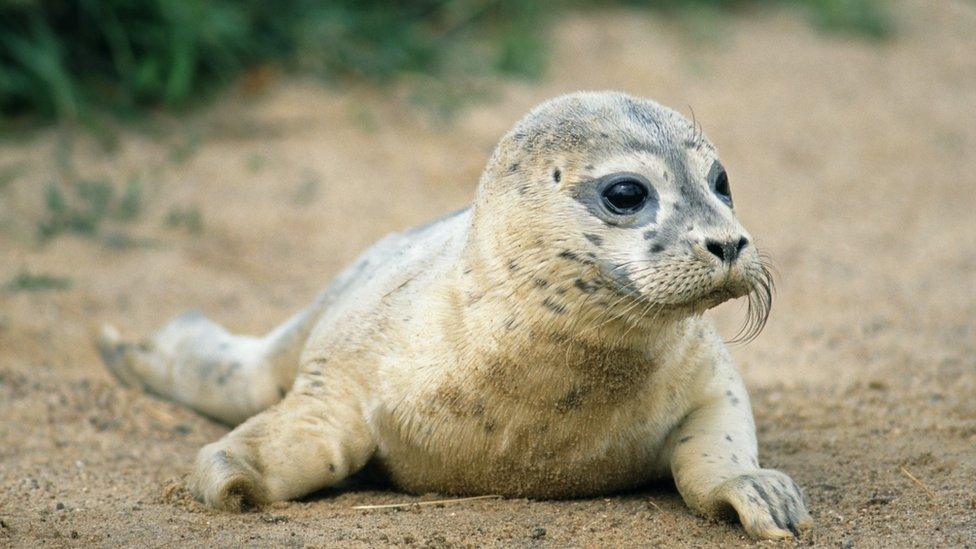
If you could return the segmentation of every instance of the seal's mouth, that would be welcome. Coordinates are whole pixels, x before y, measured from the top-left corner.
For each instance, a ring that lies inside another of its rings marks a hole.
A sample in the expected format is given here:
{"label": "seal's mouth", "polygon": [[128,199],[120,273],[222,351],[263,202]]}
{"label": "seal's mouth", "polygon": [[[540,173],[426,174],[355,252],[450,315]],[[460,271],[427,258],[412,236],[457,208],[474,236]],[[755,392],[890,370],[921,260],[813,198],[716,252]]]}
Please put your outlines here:
{"label": "seal's mouth", "polygon": [[726,302],[748,296],[752,290],[752,286],[742,281],[734,281],[726,278],[710,288],[706,288],[698,295],[677,303],[670,304],[670,308],[677,310],[685,310],[692,314],[701,314]]}
{"label": "seal's mouth", "polygon": [[675,309],[684,309],[698,315],[725,302],[746,297],[747,301],[746,317],[740,329],[728,343],[744,343],[755,339],[762,331],[769,317],[774,289],[774,283],[772,273],[766,261],[761,261],[757,267],[739,276],[726,275],[714,288],[708,290],[699,297],[674,306]]}
{"label": "seal's mouth", "polygon": [[665,313],[677,316],[697,315],[728,301],[745,297],[748,301],[746,318],[740,330],[729,342],[747,342],[757,337],[764,327],[770,313],[774,285],[768,258],[759,254],[758,260],[752,260],[729,269],[700,268],[695,266],[675,269],[657,276],[650,269],[629,271],[620,265],[599,264],[599,273],[605,287],[622,297],[632,299],[635,304],[621,306],[626,312],[638,317],[658,317]]}
{"label": "seal's mouth", "polygon": [[749,294],[749,289],[740,285],[734,287],[730,285],[713,290],[702,297],[697,303],[700,306],[704,309],[711,309],[727,301],[743,297]]}

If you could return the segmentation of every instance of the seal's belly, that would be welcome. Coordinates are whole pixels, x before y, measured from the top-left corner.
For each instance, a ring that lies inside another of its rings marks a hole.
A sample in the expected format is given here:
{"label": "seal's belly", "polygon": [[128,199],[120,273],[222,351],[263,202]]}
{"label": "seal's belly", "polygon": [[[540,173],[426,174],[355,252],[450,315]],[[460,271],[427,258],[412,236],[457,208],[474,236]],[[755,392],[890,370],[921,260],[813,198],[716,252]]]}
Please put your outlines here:
{"label": "seal's belly", "polygon": [[506,419],[479,417],[440,417],[421,422],[384,422],[379,434],[379,459],[395,484],[404,490],[417,493],[434,492],[464,495],[495,494],[514,497],[567,498],[605,494],[631,488],[661,476],[663,472],[658,466],[658,454],[667,433],[663,428],[656,433],[635,415],[618,411],[612,414],[527,414]]}

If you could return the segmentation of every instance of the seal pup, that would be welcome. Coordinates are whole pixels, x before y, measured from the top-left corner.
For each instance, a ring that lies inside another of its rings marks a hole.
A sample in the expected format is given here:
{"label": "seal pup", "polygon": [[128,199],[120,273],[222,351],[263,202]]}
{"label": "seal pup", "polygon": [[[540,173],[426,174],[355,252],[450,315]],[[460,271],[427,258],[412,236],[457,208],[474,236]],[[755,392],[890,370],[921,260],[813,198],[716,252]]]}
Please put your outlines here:
{"label": "seal pup", "polygon": [[736,218],[727,174],[712,145],[692,122],[660,104],[617,92],[567,94],[536,107],[499,141],[481,177],[473,206],[379,241],[346,270],[308,308],[262,338],[233,335],[196,312],[178,316],[154,336],[138,344],[123,342],[114,328],[105,327],[98,345],[107,365],[120,380],[183,404],[237,428],[200,450],[187,484],[195,497],[213,508],[232,510],[299,497],[337,483],[370,464],[406,491],[560,499],[608,494],[670,475],[690,509],[706,517],[737,516],[748,533],[758,538],[787,538],[812,525],[801,490],[785,473],[759,467],[754,423],[746,390],[724,344],[703,312],[729,299],[749,297],[759,329],[770,306],[770,276],[751,237]]}

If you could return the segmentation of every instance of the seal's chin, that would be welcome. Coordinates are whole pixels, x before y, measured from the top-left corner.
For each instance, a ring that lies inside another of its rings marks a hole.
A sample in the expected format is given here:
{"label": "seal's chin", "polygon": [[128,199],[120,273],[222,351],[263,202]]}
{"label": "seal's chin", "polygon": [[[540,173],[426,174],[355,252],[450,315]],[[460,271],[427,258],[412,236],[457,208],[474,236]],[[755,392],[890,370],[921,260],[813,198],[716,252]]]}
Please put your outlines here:
{"label": "seal's chin", "polygon": [[740,298],[749,294],[749,287],[739,286],[724,286],[711,291],[703,296],[696,304],[703,310],[707,310],[715,307],[727,301]]}
{"label": "seal's chin", "polygon": [[727,281],[717,286],[706,290],[698,297],[681,304],[676,308],[684,308],[694,313],[700,313],[718,306],[728,301],[744,297],[750,294],[751,289],[749,285],[744,283],[736,283],[731,281]]}

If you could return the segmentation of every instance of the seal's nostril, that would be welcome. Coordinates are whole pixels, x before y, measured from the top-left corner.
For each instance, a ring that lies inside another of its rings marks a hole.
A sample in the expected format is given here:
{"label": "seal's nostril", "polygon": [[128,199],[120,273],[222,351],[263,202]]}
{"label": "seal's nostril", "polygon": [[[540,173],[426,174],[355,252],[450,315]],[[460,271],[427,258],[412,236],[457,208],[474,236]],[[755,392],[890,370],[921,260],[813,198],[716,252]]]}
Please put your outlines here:
{"label": "seal's nostril", "polygon": [[720,259],[724,263],[732,263],[737,259],[741,251],[748,244],[748,240],[744,237],[740,237],[737,241],[731,241],[721,242],[710,239],[705,240],[705,246],[708,251]]}
{"label": "seal's nostril", "polygon": [[742,236],[739,240],[737,247],[737,253],[739,253],[747,246],[749,242],[747,238],[743,237]]}
{"label": "seal's nostril", "polygon": [[717,257],[723,262],[726,260],[725,257],[726,248],[722,244],[717,241],[709,239],[705,241],[705,246],[708,251]]}

